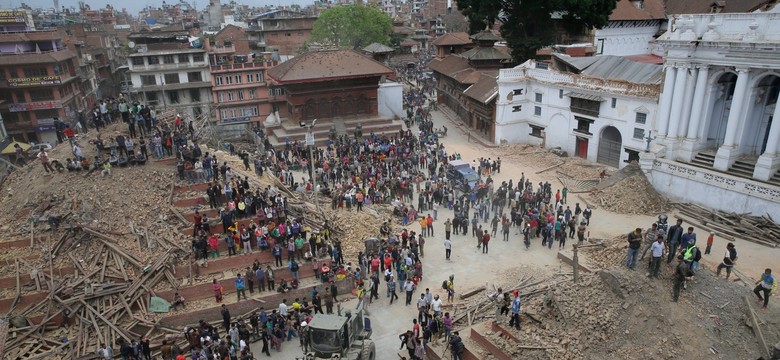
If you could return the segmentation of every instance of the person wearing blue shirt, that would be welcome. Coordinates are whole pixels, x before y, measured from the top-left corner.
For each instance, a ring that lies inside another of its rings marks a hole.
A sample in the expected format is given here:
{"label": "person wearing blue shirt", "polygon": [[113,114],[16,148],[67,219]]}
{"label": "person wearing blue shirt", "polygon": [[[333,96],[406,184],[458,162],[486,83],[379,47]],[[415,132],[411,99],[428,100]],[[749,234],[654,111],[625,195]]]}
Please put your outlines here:
{"label": "person wearing blue shirt", "polygon": [[520,330],[520,320],[519,315],[521,311],[521,302],[518,291],[514,292],[515,297],[512,303],[511,311],[512,313],[511,318],[509,324],[510,327],[514,326],[518,330]]}
{"label": "person wearing blue shirt", "polygon": [[[767,268],[763,274],[761,274],[761,278],[756,284],[754,291],[757,297],[757,303],[761,303],[763,300],[763,304],[760,309],[766,311],[770,295],[776,285],[774,275],[773,277],[771,269]],[[763,292],[763,296],[762,298],[761,292]]]}
{"label": "person wearing blue shirt", "polygon": [[693,232],[694,228],[692,227],[688,227],[687,232],[688,233],[683,234],[681,238],[681,249],[687,249],[688,244],[695,244],[696,242],[696,234]]}
{"label": "person wearing blue shirt", "polygon": [[245,289],[245,281],[241,274],[239,274],[241,273],[237,274],[237,278],[235,280],[235,286],[237,294],[237,301],[240,301],[242,294],[245,300],[247,300]]}

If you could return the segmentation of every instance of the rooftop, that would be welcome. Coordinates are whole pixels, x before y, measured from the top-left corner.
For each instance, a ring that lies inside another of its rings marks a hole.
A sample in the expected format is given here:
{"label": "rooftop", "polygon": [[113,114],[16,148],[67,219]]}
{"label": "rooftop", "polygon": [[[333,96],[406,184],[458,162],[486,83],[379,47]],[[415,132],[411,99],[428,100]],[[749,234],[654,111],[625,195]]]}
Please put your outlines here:
{"label": "rooftop", "polygon": [[574,69],[574,72],[584,74],[590,77],[631,82],[632,83],[657,85],[662,83],[662,73],[663,67],[656,64],[651,64],[633,61],[626,57],[609,55],[585,57],[573,57],[566,55],[558,54],[554,54],[554,58],[564,63]]}
{"label": "rooftop", "polygon": [[140,52],[128,55],[130,57],[154,56],[157,55],[170,55],[190,53],[205,53],[205,49],[188,48],[184,49],[179,49],[157,50],[148,50],[144,52]]}
{"label": "rooftop", "polygon": [[268,70],[268,76],[279,83],[296,83],[310,81],[320,81],[333,80],[341,78],[354,78],[390,75],[394,73],[392,69],[354,50],[328,50],[324,51],[312,51],[299,55]]}
{"label": "rooftop", "polygon": [[480,73],[479,80],[464,91],[464,95],[469,97],[484,104],[491,102],[496,97],[498,93],[497,76],[497,72],[492,71],[490,72],[484,72]]}
{"label": "rooftop", "polygon": [[[618,0],[615,8],[610,15],[609,20],[613,21],[628,20],[644,20],[665,19],[666,15],[664,7],[664,0],[643,0],[643,5],[641,9],[636,6],[629,0]],[[687,2],[691,0],[684,0]]]}
{"label": "rooftop", "polygon": [[665,0],[666,14],[672,15],[675,14],[704,14],[712,12],[713,7],[719,8],[720,13],[737,13],[752,12],[777,2],[773,0],[682,0]]}
{"label": "rooftop", "polygon": [[467,45],[472,43],[471,39],[470,39],[468,34],[464,32],[454,32],[452,33],[447,33],[439,37],[432,42],[433,45],[438,46],[448,46]]}
{"label": "rooftop", "polygon": [[387,53],[395,51],[393,48],[376,42],[369,45],[362,49],[365,52],[374,54],[381,53]]}
{"label": "rooftop", "polygon": [[39,64],[54,63],[73,58],[77,55],[66,48],[59,51],[54,51],[42,53],[7,54],[0,56],[0,65],[12,65],[35,64]]}
{"label": "rooftop", "polygon": [[45,41],[62,40],[63,36],[59,32],[55,30],[45,30],[43,31],[30,31],[20,32],[4,33],[0,33],[0,43],[17,43],[37,41]]}

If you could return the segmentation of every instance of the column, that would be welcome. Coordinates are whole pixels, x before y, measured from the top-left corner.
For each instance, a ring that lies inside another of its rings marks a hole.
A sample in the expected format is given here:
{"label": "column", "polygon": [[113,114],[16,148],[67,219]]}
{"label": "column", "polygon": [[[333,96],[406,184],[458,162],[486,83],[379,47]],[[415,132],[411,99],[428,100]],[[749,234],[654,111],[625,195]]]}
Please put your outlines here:
{"label": "column", "polygon": [[778,156],[780,152],[780,93],[778,97],[778,101],[775,105],[775,108],[773,114],[772,123],[769,132],[766,148],[764,154]]}
{"label": "column", "polygon": [[684,94],[683,107],[680,118],[679,128],[676,137],[683,140],[686,136],[692,110],[692,103],[695,87],[697,84],[698,72],[698,68],[694,68],[689,74]]}
{"label": "column", "polygon": [[666,66],[665,68],[664,89],[660,100],[659,109],[659,123],[657,129],[657,134],[662,137],[666,136],[669,125],[669,115],[670,115],[672,99],[674,87],[674,83],[676,72],[676,68],[671,66]]}
{"label": "column", "polygon": [[738,154],[736,145],[738,129],[745,124],[740,124],[743,117],[742,111],[745,107],[746,97],[748,90],[749,70],[746,68],[737,68],[738,76],[731,104],[731,107],[727,121],[726,132],[723,145],[718,149],[713,167],[722,171],[727,171],[735,159]]}
{"label": "column", "polygon": [[736,142],[736,137],[739,124],[745,104],[748,87],[748,82],[749,74],[748,69],[737,69],[738,73],[738,76],[732,101],[727,124],[727,128],[723,146],[726,147],[734,147]]}
{"label": "column", "polygon": [[684,93],[686,88],[688,77],[688,66],[684,67],[679,67],[677,70],[674,89],[674,96],[672,102],[671,111],[669,117],[669,123],[668,136],[676,139],[681,120],[683,103],[685,99]]}
{"label": "column", "polygon": [[758,180],[765,181],[769,180],[780,168],[780,93],[773,113],[772,123],[770,128],[765,152],[759,157],[755,167],[753,177]]}
{"label": "column", "polygon": [[705,65],[700,66],[692,105],[690,121],[688,125],[686,138],[694,141],[698,139],[699,135],[700,124],[702,119],[704,99],[706,93],[709,74],[709,67]]}

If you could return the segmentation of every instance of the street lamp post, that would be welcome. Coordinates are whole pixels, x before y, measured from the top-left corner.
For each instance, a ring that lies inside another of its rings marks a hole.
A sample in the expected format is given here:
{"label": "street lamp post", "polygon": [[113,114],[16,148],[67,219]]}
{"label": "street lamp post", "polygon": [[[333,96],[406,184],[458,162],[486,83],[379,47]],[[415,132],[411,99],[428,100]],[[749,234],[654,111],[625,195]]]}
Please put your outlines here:
{"label": "street lamp post", "polygon": [[314,176],[314,163],[313,150],[315,143],[313,131],[313,127],[316,125],[317,119],[314,119],[308,127],[306,138],[306,144],[309,149],[309,170],[310,180],[314,189],[316,186]]}

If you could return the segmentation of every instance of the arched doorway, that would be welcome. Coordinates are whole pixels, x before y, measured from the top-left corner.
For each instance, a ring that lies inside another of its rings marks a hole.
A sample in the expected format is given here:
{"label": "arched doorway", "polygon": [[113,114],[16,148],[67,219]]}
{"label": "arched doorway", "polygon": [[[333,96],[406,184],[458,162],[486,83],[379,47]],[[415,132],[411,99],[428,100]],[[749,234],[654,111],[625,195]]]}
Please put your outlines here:
{"label": "arched doorway", "polygon": [[773,120],[773,116],[780,89],[780,76],[772,74],[764,77],[756,84],[752,104],[752,109],[748,110],[748,114],[740,143],[740,147],[745,155],[760,155],[765,151],[769,134],[769,130]]}
{"label": "arched doorway", "polygon": [[599,141],[597,158],[597,162],[606,165],[618,168],[620,163],[622,144],[622,137],[618,129],[612,126],[607,126],[602,132]]}
{"label": "arched doorway", "polygon": [[712,113],[706,136],[708,144],[710,148],[719,148],[724,142],[730,109],[737,78],[736,74],[728,72],[721,75],[718,79],[715,85],[715,100],[712,109]]}

